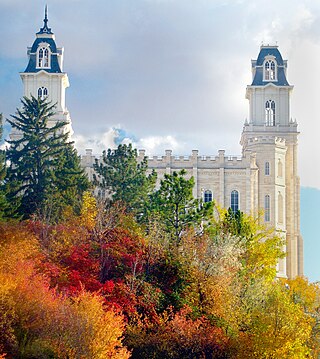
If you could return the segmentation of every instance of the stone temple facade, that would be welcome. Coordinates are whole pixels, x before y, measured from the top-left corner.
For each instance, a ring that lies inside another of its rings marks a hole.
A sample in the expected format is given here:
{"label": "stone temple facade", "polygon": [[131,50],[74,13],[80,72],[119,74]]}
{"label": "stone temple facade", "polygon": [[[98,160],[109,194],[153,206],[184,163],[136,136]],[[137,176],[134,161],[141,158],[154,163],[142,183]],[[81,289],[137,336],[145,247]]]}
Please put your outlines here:
{"label": "stone temple facade", "polygon": [[[288,256],[278,262],[278,276],[293,278],[303,274],[303,242],[300,232],[300,185],[297,169],[297,140],[298,136],[297,123],[292,121],[290,115],[290,95],[293,88],[287,81],[287,61],[283,59],[277,46],[262,45],[257,59],[251,61],[252,81],[246,90],[246,97],[249,102],[249,119],[244,125],[241,136],[242,154],[238,157],[228,157],[222,149],[214,156],[200,156],[197,150],[192,151],[191,155],[177,157],[173,155],[171,150],[167,150],[164,156],[149,158],[149,168],[157,171],[159,181],[166,173],[186,169],[187,175],[195,178],[194,197],[201,198],[205,201],[214,201],[221,206],[255,215],[259,210],[263,210],[265,223],[273,227],[286,241],[285,250]],[[24,95],[47,96],[53,103],[57,103],[57,114],[51,121],[67,121],[68,130],[72,130],[70,117],[65,105],[65,90],[69,85],[67,74],[62,70],[63,48],[56,47],[54,36],[47,24],[48,20],[45,13],[44,25],[36,35],[36,39],[31,48],[28,48],[29,63],[25,71],[20,74],[24,85]],[[82,164],[91,179],[95,157],[90,149],[82,157]],[[139,150],[140,159],[145,156],[144,150]]]}

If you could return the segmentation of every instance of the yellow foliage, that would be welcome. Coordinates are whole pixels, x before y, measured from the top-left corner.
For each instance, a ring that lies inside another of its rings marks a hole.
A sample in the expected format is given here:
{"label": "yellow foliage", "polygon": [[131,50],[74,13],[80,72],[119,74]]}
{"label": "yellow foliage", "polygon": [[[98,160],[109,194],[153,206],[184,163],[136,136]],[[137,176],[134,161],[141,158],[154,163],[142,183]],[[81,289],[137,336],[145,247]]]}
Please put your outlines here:
{"label": "yellow foliage", "polygon": [[310,312],[319,308],[320,302],[320,289],[318,285],[313,283],[308,282],[307,278],[299,277],[294,278],[296,279],[287,280],[283,280],[286,284],[289,292],[293,299],[296,303],[301,305],[306,311]]}
{"label": "yellow foliage", "polygon": [[122,315],[116,313],[112,310],[105,311],[103,307],[102,299],[99,295],[90,294],[86,292],[82,292],[78,297],[74,298],[67,308],[67,319],[64,325],[64,338],[57,343],[57,347],[60,357],[67,357],[71,359],[79,358],[84,359],[88,358],[93,359],[125,359],[130,357],[130,353],[122,345],[121,341],[125,326]]}
{"label": "yellow foliage", "polygon": [[83,200],[80,217],[80,221],[81,225],[85,226],[88,230],[92,230],[95,226],[98,212],[97,208],[97,204],[96,200],[91,193],[92,192],[86,191],[83,195]]}
{"label": "yellow foliage", "polygon": [[238,272],[241,266],[239,260],[241,253],[236,247],[236,238],[228,236],[223,237],[219,236],[211,237],[206,235],[200,236],[195,236],[191,231],[182,237],[178,250],[178,260],[181,264],[181,268],[182,274],[186,282],[186,286],[183,293],[184,298],[184,302],[192,308],[195,314],[218,318],[222,319],[227,325],[236,326],[235,304],[238,300],[237,295],[237,289],[235,285]]}
{"label": "yellow foliage", "polygon": [[264,300],[251,311],[251,323],[247,330],[240,339],[241,343],[238,347],[238,351],[237,358],[264,358],[276,359],[280,358],[289,359],[293,358],[298,359],[308,358],[311,352],[307,345],[311,335],[314,320],[305,314],[300,306],[292,301],[290,294],[279,282],[275,282],[269,292],[265,294]]}

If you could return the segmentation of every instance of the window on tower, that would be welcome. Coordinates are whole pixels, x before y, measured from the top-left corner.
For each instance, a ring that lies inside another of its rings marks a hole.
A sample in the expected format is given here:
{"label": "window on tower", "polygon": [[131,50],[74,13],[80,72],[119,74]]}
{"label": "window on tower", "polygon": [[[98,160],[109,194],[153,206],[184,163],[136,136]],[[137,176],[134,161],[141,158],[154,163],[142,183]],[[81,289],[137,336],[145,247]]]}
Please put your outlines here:
{"label": "window on tower", "polygon": [[233,212],[234,213],[238,211],[239,209],[239,192],[237,190],[233,190],[231,193],[231,209]]}
{"label": "window on tower", "polygon": [[268,100],[265,105],[265,122],[267,126],[275,126],[275,101],[272,100]]}
{"label": "window on tower", "polygon": [[266,194],[265,199],[264,207],[265,213],[264,212],[265,222],[269,222],[270,220],[270,196],[268,195],[267,196]]}
{"label": "window on tower", "polygon": [[46,98],[48,95],[48,89],[45,87],[40,87],[38,90],[38,97],[42,99]]}
{"label": "window on tower", "polygon": [[278,222],[281,224],[283,224],[284,219],[284,215],[283,211],[284,213],[283,201],[283,197],[281,193],[279,191],[278,198]]}
{"label": "window on tower", "polygon": [[212,191],[208,190],[207,189],[204,193],[204,201],[205,203],[210,202],[212,202],[213,197],[212,195]]}
{"label": "window on tower", "polygon": [[270,175],[270,164],[271,163],[267,162],[265,164],[265,175],[268,176]]}
{"label": "window on tower", "polygon": [[282,163],[280,159],[278,159],[278,177],[283,177],[283,167]]}
{"label": "window on tower", "polygon": [[271,60],[266,60],[264,66],[264,80],[267,81],[275,81],[276,79],[276,65],[275,61]]}
{"label": "window on tower", "polygon": [[50,52],[48,48],[43,46],[38,49],[37,58],[37,67],[40,68],[50,68]]}

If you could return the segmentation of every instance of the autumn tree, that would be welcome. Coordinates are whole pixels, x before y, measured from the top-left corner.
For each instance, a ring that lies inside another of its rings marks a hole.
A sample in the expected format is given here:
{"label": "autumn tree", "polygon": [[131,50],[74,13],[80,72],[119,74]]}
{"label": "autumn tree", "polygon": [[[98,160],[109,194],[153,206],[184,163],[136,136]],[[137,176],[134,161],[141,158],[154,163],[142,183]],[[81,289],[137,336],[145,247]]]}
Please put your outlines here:
{"label": "autumn tree", "polygon": [[261,217],[258,215],[254,217],[246,214],[240,211],[234,213],[230,208],[228,211],[224,210],[220,210],[219,219],[214,227],[214,231],[220,231],[226,235],[230,234],[239,238],[238,246],[243,248],[243,254],[241,259],[243,263],[243,269],[241,274],[246,282],[250,283],[255,279],[262,278],[272,283],[277,273],[277,264],[279,259],[284,258],[285,254],[283,250],[284,241],[276,231],[272,228],[267,228],[265,224],[261,222]]}
{"label": "autumn tree", "polygon": [[72,359],[81,358],[90,358],[94,359],[115,358],[124,359],[129,357],[129,352],[122,346],[122,341],[125,325],[122,315],[110,308],[105,307],[103,298],[97,293],[89,293],[83,290],[68,296],[66,292],[62,295],[50,285],[50,281],[47,274],[43,269],[43,263],[46,259],[36,238],[30,229],[28,223],[20,223],[18,224],[0,224],[0,331],[0,353],[6,353],[8,358],[68,358]]}
{"label": "autumn tree", "polygon": [[282,281],[292,301],[302,309],[306,316],[310,319],[310,323],[312,324],[312,332],[311,336],[308,341],[308,347],[311,349],[313,357],[319,357],[320,353],[320,288],[319,283],[309,283],[308,279],[304,277],[297,277],[293,279],[283,279]]}
{"label": "autumn tree", "polygon": [[132,349],[132,359],[147,359],[152,358],[156,359],[169,358],[199,358],[222,359],[230,358],[228,350],[228,338],[225,334],[222,329],[212,325],[206,317],[192,318],[191,311],[189,307],[184,307],[176,313],[170,309],[161,314],[157,323],[151,323],[147,321],[143,321],[140,326],[133,327],[128,324],[126,343],[129,348]]}
{"label": "autumn tree", "polygon": [[232,327],[238,327],[236,311],[238,302],[239,290],[238,276],[242,268],[241,258],[243,254],[243,249],[239,244],[239,238],[235,236],[218,234],[214,236],[206,234],[197,237],[191,230],[186,235],[182,236],[181,240],[176,251],[179,264],[179,274],[184,283],[180,290],[181,302],[186,304],[192,309],[194,317],[205,316],[226,329]]}
{"label": "autumn tree", "polygon": [[146,157],[139,161],[137,150],[131,145],[121,144],[115,149],[109,149],[103,152],[101,159],[96,161],[94,168],[96,173],[95,182],[105,194],[107,198],[110,198],[112,202],[121,201],[127,206],[127,210],[134,213],[139,219],[145,202],[155,186],[156,176],[155,171],[147,175],[148,166]]}
{"label": "autumn tree", "polygon": [[305,314],[301,306],[293,301],[287,288],[279,282],[275,282],[271,287],[266,288],[263,294],[252,309],[247,329],[240,334],[240,342],[236,343],[237,351],[236,358],[290,358],[307,358],[311,357],[311,349],[309,346],[309,341],[311,337],[312,327],[314,320]]}
{"label": "autumn tree", "polygon": [[[64,311],[62,319],[58,324],[58,328],[53,328],[53,333],[51,341],[53,347],[59,358],[67,358],[74,359],[81,358],[104,359],[129,359],[130,353],[122,344],[123,335],[125,328],[125,323],[122,315],[112,310],[105,308],[103,304],[103,299],[100,295],[85,292],[81,292],[78,296],[66,302],[63,309]],[[61,336],[59,332],[64,333]]]}
{"label": "autumn tree", "polygon": [[6,178],[10,191],[8,197],[11,202],[18,201],[18,213],[26,219],[36,213],[42,215],[46,213],[50,213],[51,220],[55,220],[61,216],[63,206],[70,205],[74,208],[79,200],[80,195],[88,186],[88,182],[80,165],[80,160],[68,139],[68,134],[64,132],[65,122],[57,121],[52,127],[48,124],[55,112],[55,105],[50,104],[46,99],[32,97],[30,98],[25,97],[21,100],[22,106],[8,121],[19,134],[19,138],[8,141],[10,146],[6,156],[10,162]]}
{"label": "autumn tree", "polygon": [[194,199],[192,191],[194,186],[194,180],[192,176],[190,179],[185,178],[186,173],[184,169],[179,172],[174,172],[171,174],[165,174],[163,180],[161,180],[159,189],[150,195],[150,200],[149,207],[146,212],[146,218],[149,219],[154,214],[158,215],[159,220],[163,222],[167,231],[177,240],[179,240],[183,232],[189,227],[197,228],[200,231],[203,223],[211,218],[212,214],[212,202],[202,203],[202,201],[198,199]]}

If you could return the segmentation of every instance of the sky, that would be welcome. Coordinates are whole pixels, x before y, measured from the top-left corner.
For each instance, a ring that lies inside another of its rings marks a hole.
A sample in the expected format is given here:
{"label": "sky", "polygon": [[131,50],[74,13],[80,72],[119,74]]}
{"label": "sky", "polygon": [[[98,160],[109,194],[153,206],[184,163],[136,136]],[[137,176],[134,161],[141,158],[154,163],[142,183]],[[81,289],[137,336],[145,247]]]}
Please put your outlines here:
{"label": "sky", "polygon": [[51,0],[44,1],[40,0],[0,0],[0,110],[6,118],[15,111],[23,92],[19,72],[24,71],[27,64],[26,48],[32,45],[36,33],[43,24],[44,6],[48,5],[49,25],[55,34],[57,45],[65,48],[64,69],[68,74],[71,86],[67,91],[67,106],[71,114],[76,144],[80,152],[84,153],[85,148],[92,148],[97,156],[106,148],[115,146],[122,141],[131,141],[151,155],[162,155],[165,149],[172,149],[175,155],[189,155],[193,149],[198,149],[201,155],[216,155],[219,149],[225,149],[228,155],[238,155],[242,152],[239,143],[241,131],[248,114],[248,103],[245,97],[245,87],[251,83],[251,59],[257,58],[261,44],[277,44],[284,59],[288,59],[288,82],[295,87],[291,99],[291,117],[297,120],[301,133],[299,139],[299,171],[302,186],[320,190],[320,169],[318,157],[320,153],[320,108],[319,104],[320,92],[318,84],[320,80],[320,1],[286,0],[152,0]]}

